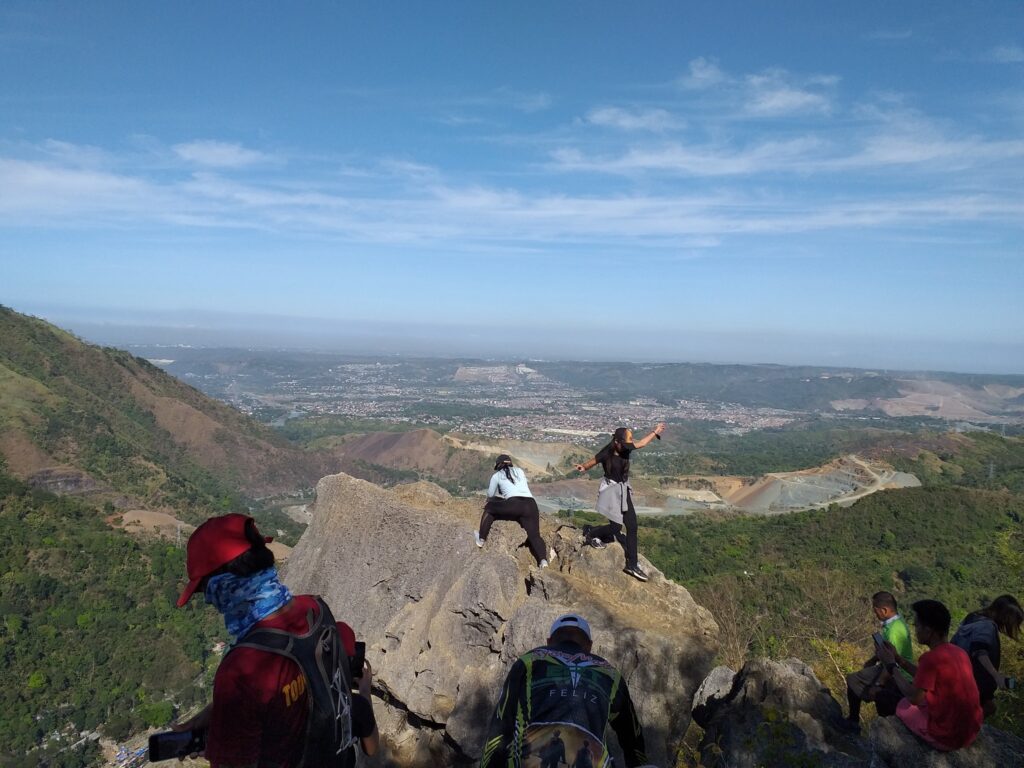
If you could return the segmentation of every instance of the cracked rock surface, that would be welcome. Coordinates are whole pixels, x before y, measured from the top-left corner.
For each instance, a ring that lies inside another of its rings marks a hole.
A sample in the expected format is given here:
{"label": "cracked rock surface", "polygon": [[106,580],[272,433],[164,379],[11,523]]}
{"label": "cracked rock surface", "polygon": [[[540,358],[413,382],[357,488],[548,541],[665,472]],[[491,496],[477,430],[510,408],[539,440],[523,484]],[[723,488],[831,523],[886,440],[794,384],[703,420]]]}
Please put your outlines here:
{"label": "cracked rock surface", "polygon": [[594,634],[594,652],[612,661],[624,674],[643,722],[653,764],[669,765],[688,724],[694,692],[709,671],[716,648],[717,627],[709,612],[695,603],[686,589],[666,579],[641,557],[652,579],[644,585],[623,573],[623,550],[615,543],[602,551],[584,547],[578,530],[542,516],[542,535],[557,554],[549,569],[537,568],[525,545],[525,533],[515,523],[496,521],[484,549],[476,548],[473,536],[484,500],[455,499],[430,483],[416,483],[387,490],[343,474],[324,477],[319,483],[311,523],[283,569],[286,582],[294,592],[323,594],[338,619],[348,622],[367,645],[367,656],[374,668],[375,708],[385,748],[373,764],[403,766],[470,765],[479,759],[489,719],[506,672],[517,656],[545,642],[549,625],[560,613],[579,612],[590,621]]}
{"label": "cracked rock surface", "polygon": [[843,726],[843,714],[839,704],[806,664],[796,658],[783,661],[750,659],[737,674],[725,667],[715,668],[706,680],[694,702],[693,719],[706,730],[701,745],[702,765],[736,768],[900,768],[1007,768],[1024,765],[1024,740],[985,725],[972,746],[952,752],[938,752],[913,735],[897,717],[878,717],[871,721],[864,736],[851,735]]}

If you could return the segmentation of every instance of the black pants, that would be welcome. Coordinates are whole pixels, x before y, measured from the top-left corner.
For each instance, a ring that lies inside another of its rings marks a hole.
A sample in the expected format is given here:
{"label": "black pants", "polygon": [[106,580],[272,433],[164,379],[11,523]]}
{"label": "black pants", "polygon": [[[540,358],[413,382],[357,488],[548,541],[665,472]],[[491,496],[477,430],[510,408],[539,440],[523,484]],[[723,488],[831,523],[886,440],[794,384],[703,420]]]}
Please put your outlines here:
{"label": "black pants", "polygon": [[590,532],[591,537],[595,537],[607,543],[616,540],[622,543],[625,551],[626,567],[631,568],[638,564],[638,522],[632,499],[631,492],[627,491],[627,509],[622,512],[625,526],[625,537],[624,542],[621,533],[623,525],[618,523],[610,522],[603,526],[592,528]]}
{"label": "black pants", "polygon": [[526,531],[530,550],[538,563],[547,557],[547,548],[540,534],[539,525],[539,511],[535,499],[531,497],[513,497],[505,499],[495,497],[488,500],[484,507],[479,529],[480,539],[487,539],[493,520],[505,520],[516,521]]}

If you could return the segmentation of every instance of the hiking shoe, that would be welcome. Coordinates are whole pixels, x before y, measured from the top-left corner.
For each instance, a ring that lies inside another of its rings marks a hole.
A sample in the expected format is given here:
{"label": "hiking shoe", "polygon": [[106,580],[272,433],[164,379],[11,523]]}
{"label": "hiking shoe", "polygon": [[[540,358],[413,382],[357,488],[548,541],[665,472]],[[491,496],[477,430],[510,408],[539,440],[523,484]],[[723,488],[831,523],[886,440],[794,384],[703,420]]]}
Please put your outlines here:
{"label": "hiking shoe", "polygon": [[476,545],[480,548],[483,548],[486,540],[481,538],[478,531],[474,533]]}
{"label": "hiking shoe", "polygon": [[588,542],[590,546],[597,549],[601,549],[606,548],[606,544],[599,538],[593,536]]}
{"label": "hiking shoe", "polygon": [[638,565],[624,568],[624,573],[632,576],[640,581],[645,582],[649,581],[649,577],[643,569]]}
{"label": "hiking shoe", "polygon": [[543,569],[549,567],[549,563],[547,559],[542,559],[539,564],[539,567]]}

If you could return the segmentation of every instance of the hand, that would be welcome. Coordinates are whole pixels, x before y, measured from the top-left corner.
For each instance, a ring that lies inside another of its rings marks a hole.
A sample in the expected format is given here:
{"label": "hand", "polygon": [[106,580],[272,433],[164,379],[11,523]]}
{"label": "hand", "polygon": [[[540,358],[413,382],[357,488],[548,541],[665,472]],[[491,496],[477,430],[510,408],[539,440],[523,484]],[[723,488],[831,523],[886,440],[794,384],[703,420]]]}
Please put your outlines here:
{"label": "hand", "polygon": [[654,435],[660,435],[664,431],[666,426],[664,422],[659,422],[654,428]]}
{"label": "hand", "polygon": [[180,723],[173,723],[169,726],[172,731],[180,732],[194,730],[208,730],[212,714],[212,702],[190,719]]}
{"label": "hand", "polygon": [[893,645],[886,640],[882,645],[876,645],[876,655],[879,661],[880,661],[884,664],[895,663],[897,651]]}
{"label": "hand", "polygon": [[575,470],[582,473],[587,471],[583,464],[576,464],[575,466]]}
{"label": "hand", "polygon": [[1009,687],[1008,681],[1010,680],[1009,676],[1000,674],[1000,678],[998,688],[1004,689],[1008,691]]}
{"label": "hand", "polygon": [[364,667],[362,676],[359,680],[358,685],[359,694],[369,701],[371,700],[372,683],[373,675],[372,668],[368,660],[364,660]]}

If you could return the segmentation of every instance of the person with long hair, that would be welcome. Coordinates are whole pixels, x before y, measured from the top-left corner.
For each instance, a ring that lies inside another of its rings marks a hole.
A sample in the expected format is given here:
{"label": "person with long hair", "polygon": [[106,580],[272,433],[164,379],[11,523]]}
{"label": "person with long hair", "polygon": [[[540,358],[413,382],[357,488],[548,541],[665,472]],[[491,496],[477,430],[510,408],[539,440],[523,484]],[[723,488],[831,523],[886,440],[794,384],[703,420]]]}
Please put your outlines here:
{"label": "person with long hair", "polygon": [[490,480],[487,496],[478,531],[475,536],[477,546],[483,548],[494,520],[507,520],[516,521],[526,532],[530,550],[540,567],[545,569],[549,565],[546,545],[540,533],[539,522],[540,513],[536,502],[529,488],[526,476],[522,469],[514,466],[510,455],[503,454],[498,457],[494,466],[495,471]]}
{"label": "person with long hair", "polygon": [[575,467],[578,472],[586,472],[600,463],[605,471],[598,492],[597,512],[609,520],[606,525],[598,527],[584,526],[583,533],[586,543],[596,548],[603,548],[608,541],[621,540],[621,533],[624,523],[626,532],[624,545],[625,553],[625,565],[624,572],[641,581],[648,581],[648,574],[639,566],[637,536],[638,523],[629,482],[630,455],[632,451],[642,449],[655,439],[659,439],[665,428],[665,423],[658,423],[648,435],[634,442],[632,430],[626,427],[616,429],[610,442],[591,459]]}
{"label": "person with long hair", "polygon": [[961,623],[951,642],[966,651],[971,659],[972,668],[978,687],[983,711],[986,719],[996,712],[995,690],[1008,688],[1008,677],[999,672],[1001,651],[999,633],[1015,640],[1019,638],[1021,625],[1024,621],[1024,611],[1016,598],[1007,594],[997,598],[986,608],[969,614]]}

